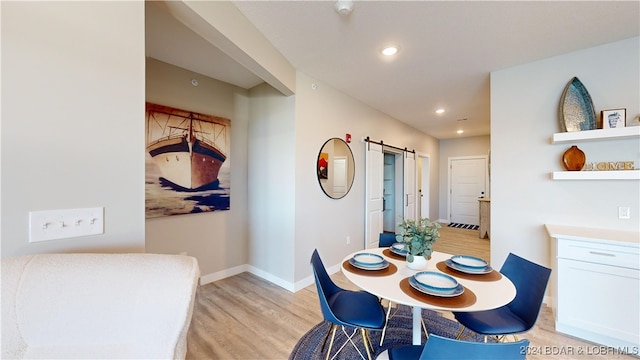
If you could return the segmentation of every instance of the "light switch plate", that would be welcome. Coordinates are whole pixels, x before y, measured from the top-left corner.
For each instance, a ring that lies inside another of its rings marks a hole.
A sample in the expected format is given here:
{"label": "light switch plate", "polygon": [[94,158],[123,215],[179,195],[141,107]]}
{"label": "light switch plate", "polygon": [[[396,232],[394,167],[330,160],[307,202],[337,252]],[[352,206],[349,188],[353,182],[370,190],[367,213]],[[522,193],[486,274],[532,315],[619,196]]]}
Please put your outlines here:
{"label": "light switch plate", "polygon": [[100,234],[104,233],[104,207],[98,207],[96,208],[64,209],[60,210],[34,211],[29,213],[29,243],[51,240]]}

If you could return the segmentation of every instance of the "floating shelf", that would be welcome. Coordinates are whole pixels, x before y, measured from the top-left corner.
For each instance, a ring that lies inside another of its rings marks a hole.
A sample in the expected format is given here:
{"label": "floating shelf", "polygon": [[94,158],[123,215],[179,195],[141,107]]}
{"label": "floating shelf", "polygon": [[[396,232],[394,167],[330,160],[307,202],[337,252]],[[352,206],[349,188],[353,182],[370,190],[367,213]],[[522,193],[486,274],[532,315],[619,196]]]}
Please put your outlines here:
{"label": "floating shelf", "polygon": [[633,127],[628,127],[609,129],[602,129],[557,133],[553,134],[551,142],[554,144],[583,141],[591,141],[610,140],[630,138],[640,138],[640,126],[631,126]]}
{"label": "floating shelf", "polygon": [[552,179],[555,180],[640,180],[640,170],[621,170],[619,171],[560,171],[552,173]]}

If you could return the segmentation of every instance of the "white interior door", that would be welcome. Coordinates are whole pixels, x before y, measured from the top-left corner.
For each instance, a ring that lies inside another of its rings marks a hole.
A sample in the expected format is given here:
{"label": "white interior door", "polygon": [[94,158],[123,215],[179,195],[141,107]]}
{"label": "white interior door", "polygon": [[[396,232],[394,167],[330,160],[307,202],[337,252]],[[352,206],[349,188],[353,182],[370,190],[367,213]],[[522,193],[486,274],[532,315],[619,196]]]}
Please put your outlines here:
{"label": "white interior door", "polygon": [[416,218],[416,192],[417,188],[416,183],[416,166],[415,153],[404,151],[404,187],[403,191],[405,205],[404,212],[404,218],[415,220]]}
{"label": "white interior door", "polygon": [[333,160],[333,193],[334,197],[339,198],[343,197],[347,190],[347,158],[343,156],[336,156]]}
{"label": "white interior door", "polygon": [[449,204],[450,222],[474,225],[479,225],[479,210],[478,199],[486,189],[487,178],[486,165],[487,161],[486,157],[478,157],[476,158],[454,158],[450,159],[450,175]]}
{"label": "white interior door", "polygon": [[365,248],[373,248],[378,247],[379,238],[379,234],[383,232],[383,182],[384,156],[382,146],[378,144],[367,142],[365,154],[366,177],[365,181],[366,193],[365,239]]}

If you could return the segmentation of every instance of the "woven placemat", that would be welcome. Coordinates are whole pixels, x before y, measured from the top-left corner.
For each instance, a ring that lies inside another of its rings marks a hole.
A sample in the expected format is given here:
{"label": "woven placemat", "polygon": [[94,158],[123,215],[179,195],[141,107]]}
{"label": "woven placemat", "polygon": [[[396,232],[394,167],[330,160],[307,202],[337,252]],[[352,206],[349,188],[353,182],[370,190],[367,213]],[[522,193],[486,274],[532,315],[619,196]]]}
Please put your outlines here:
{"label": "woven placemat", "polygon": [[406,256],[399,255],[393,252],[389,249],[385,249],[384,251],[383,249],[383,255],[384,255],[390,258],[400,260],[406,260]]}
{"label": "woven placemat", "polygon": [[403,292],[414,299],[433,305],[438,306],[452,308],[458,308],[467,307],[474,304],[477,299],[476,294],[464,286],[464,291],[461,295],[453,297],[441,297],[429,295],[421,292],[412,287],[409,282],[409,278],[405,278],[400,283],[400,287]]}
{"label": "woven placemat", "polygon": [[387,268],[380,270],[366,270],[355,267],[350,264],[348,260],[345,260],[342,265],[343,268],[348,271],[359,275],[370,276],[386,276],[394,274],[398,270],[397,266],[390,262]]}
{"label": "woven placemat", "polygon": [[446,265],[445,261],[441,261],[436,264],[437,269],[449,275],[456,276],[454,277],[465,279],[477,281],[496,281],[502,279],[502,274],[494,269],[490,273],[484,274],[470,274],[458,271],[453,269]]}

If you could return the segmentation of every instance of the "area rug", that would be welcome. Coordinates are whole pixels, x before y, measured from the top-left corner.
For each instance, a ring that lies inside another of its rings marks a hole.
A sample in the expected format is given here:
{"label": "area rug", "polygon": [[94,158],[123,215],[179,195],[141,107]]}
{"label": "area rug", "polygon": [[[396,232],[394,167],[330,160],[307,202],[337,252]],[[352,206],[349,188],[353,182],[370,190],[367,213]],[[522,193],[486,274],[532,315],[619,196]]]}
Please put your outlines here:
{"label": "area rug", "polygon": [[[406,306],[400,306],[398,312],[390,319],[383,345],[379,346],[382,331],[369,331],[374,346],[373,359],[389,348],[408,345],[412,344],[412,317],[411,308]],[[323,351],[322,349],[323,343],[330,326],[328,322],[324,321],[311,328],[298,342],[289,357],[290,360],[308,360],[325,359],[329,344],[329,338]],[[451,338],[455,338],[460,328],[460,324],[446,318],[434,311],[423,309],[423,317],[428,333]],[[361,357],[351,344],[347,344],[336,358],[341,359],[357,359]],[[331,354],[332,357],[338,348],[347,340],[346,336],[338,329]],[[484,337],[466,329],[463,336],[465,341],[474,341],[479,342],[484,341]],[[353,338],[354,342],[360,351],[367,357],[359,331]],[[423,331],[421,343],[425,344],[426,338]],[[345,328],[349,334],[354,330],[350,328]]]}
{"label": "area rug", "polygon": [[479,229],[479,225],[475,225],[456,223],[449,223],[448,227],[460,228],[464,229],[473,230],[477,230]]}

